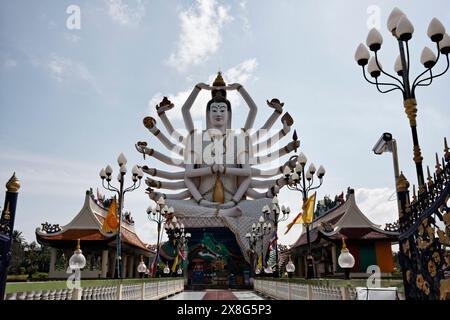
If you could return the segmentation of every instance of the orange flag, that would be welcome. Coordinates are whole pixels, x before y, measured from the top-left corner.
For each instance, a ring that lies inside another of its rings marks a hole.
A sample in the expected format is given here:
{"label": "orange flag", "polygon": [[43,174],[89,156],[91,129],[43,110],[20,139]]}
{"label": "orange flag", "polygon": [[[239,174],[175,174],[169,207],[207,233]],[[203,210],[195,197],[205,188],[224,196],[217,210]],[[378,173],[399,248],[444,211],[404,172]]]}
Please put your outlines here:
{"label": "orange flag", "polygon": [[116,202],[115,198],[113,198],[107,215],[103,223],[103,228],[102,226],[103,231],[108,232],[113,232],[117,231],[119,223],[117,216]]}

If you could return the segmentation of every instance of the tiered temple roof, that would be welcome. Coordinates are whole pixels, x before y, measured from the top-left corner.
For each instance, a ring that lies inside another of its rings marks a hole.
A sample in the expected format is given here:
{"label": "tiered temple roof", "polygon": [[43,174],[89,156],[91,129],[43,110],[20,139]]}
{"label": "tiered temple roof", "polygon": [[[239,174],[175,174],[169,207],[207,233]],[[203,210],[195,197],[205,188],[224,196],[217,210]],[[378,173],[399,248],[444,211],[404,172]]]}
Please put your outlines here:
{"label": "tiered temple roof", "polygon": [[[103,222],[108,213],[108,209],[102,206],[94,197],[92,191],[86,191],[83,207],[78,214],[66,225],[62,227],[58,225],[43,224],[43,228],[36,228],[36,237],[38,242],[56,248],[66,248],[71,247],[75,248],[77,239],[81,240],[84,247],[88,247],[93,248],[111,245],[115,245],[116,241],[116,232],[111,232],[107,233],[102,230]],[[129,246],[140,251],[144,254],[149,254],[155,251],[150,249],[148,244],[144,243],[138,236],[135,231],[134,224],[130,221],[126,219],[122,219],[121,235],[122,245]]]}
{"label": "tiered temple roof", "polygon": [[[349,188],[346,201],[331,209],[313,220],[310,227],[310,237],[311,243],[318,241],[322,238],[329,240],[353,239],[354,240],[385,240],[395,242],[398,240],[398,233],[384,230],[370,221],[362,212],[356,204],[354,190]],[[291,249],[307,245],[307,235],[305,229],[297,240],[290,248]]]}

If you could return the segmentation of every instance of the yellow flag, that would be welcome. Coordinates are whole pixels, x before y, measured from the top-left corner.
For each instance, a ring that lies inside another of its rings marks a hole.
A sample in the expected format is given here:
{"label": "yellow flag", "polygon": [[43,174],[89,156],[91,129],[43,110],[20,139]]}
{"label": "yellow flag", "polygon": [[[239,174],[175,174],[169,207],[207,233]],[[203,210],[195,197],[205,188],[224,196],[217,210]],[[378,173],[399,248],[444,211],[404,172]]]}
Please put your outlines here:
{"label": "yellow flag", "polygon": [[311,195],[303,206],[303,213],[302,218],[304,222],[304,223],[308,224],[311,223],[314,217],[314,210],[316,194],[315,192],[313,195]]}
{"label": "yellow flag", "polygon": [[287,225],[287,229],[285,233],[286,234],[288,233],[294,224],[303,224],[302,212],[300,212],[294,219],[292,222]]}
{"label": "yellow flag", "polygon": [[176,270],[176,268],[178,264],[179,256],[177,255],[172,266],[172,272],[173,274]]}
{"label": "yellow flag", "polygon": [[311,223],[314,217],[314,212],[315,200],[316,194],[314,193],[313,195],[309,197],[307,201],[304,202],[303,207],[303,212],[301,212],[296,216],[292,222],[287,225],[287,229],[285,233],[286,234],[288,233],[294,224],[296,224]]}
{"label": "yellow flag", "polygon": [[103,223],[102,229],[106,232],[113,232],[117,231],[119,223],[116,211],[117,211],[115,198],[113,198],[107,215]]}
{"label": "yellow flag", "polygon": [[258,259],[257,268],[257,269],[261,269],[262,267],[262,254],[261,254]]}

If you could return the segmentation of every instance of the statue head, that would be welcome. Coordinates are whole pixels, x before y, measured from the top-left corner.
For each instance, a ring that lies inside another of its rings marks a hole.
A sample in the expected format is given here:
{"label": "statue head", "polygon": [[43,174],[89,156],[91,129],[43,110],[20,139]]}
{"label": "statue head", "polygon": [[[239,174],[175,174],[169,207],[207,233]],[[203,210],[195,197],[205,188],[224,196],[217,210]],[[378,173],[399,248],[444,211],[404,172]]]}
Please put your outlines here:
{"label": "statue head", "polygon": [[219,93],[218,93],[207,103],[206,114],[207,129],[217,129],[223,132],[227,129],[231,129],[231,121],[232,117],[231,104],[228,100]]}

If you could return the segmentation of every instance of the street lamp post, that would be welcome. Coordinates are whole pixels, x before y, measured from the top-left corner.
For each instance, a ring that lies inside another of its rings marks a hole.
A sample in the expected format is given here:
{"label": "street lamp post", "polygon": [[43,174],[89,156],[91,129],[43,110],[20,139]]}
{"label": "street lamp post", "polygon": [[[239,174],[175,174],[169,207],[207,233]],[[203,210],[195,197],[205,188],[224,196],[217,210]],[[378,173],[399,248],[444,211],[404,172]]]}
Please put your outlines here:
{"label": "street lamp post", "polygon": [[[172,215],[167,220],[165,224],[165,228],[169,241],[172,242],[173,246],[175,249],[175,256],[179,256],[180,249],[183,248],[184,249],[191,235],[190,233],[185,233],[185,228],[183,223],[180,224],[177,220],[176,216]],[[183,257],[182,256],[183,260],[187,257]]]}
{"label": "street lamp post", "polygon": [[342,238],[342,247],[341,252],[338,258],[338,263],[340,267],[344,270],[345,279],[348,280],[350,279],[350,270],[354,267],[355,261],[355,260],[352,254],[351,254],[346,246],[344,238]]}
{"label": "street lamp post", "polygon": [[[272,200],[272,206],[271,208],[267,205],[262,208],[263,216],[264,214],[265,219],[271,221],[274,226],[275,238],[276,236],[275,243],[275,252],[276,256],[275,257],[276,261],[274,273],[275,277],[279,277],[278,251],[278,246],[276,240],[278,236],[278,223],[287,220],[290,212],[290,208],[283,205],[280,207],[278,201],[278,197],[274,196]],[[273,218],[270,217],[272,212]]]}
{"label": "street lamp post", "polygon": [[[255,249],[258,245],[259,242],[260,244],[260,255],[262,262],[261,268],[259,268],[258,263],[257,263],[255,271],[256,276],[262,273],[260,272],[264,272],[264,240],[265,236],[269,235],[272,228],[272,226],[270,222],[267,223],[264,218],[264,216],[261,216],[258,221],[258,223],[253,223],[252,226],[252,234],[254,235],[255,241]],[[267,274],[267,269],[266,272]]]}
{"label": "street lamp post", "polygon": [[[416,166],[416,170],[419,188],[419,195],[423,194],[426,190],[422,164],[423,157],[422,157],[418,139],[416,119],[417,113],[416,91],[418,87],[429,86],[435,78],[442,76],[449,68],[450,38],[441,22],[437,19],[433,18],[429,25],[427,33],[431,40],[436,44],[437,50],[437,55],[428,47],[424,48],[421,55],[421,62],[425,69],[412,82],[410,76],[410,62],[409,41],[412,37],[414,31],[414,27],[405,14],[397,8],[394,8],[388,19],[387,25],[389,30],[396,39],[399,47],[399,55],[396,60],[393,68],[399,77],[393,75],[388,73],[383,69],[379,60],[378,53],[383,42],[383,38],[379,31],[375,28],[371,29],[367,37],[366,43],[369,48],[374,54],[371,58],[369,51],[365,45],[361,43],[358,47],[355,54],[355,59],[362,68],[363,75],[367,82],[376,85],[379,92],[386,93],[397,90],[402,92],[404,108],[409,121],[412,135],[414,160]],[[436,74],[432,71],[439,59],[444,54],[446,58],[446,66],[444,70]],[[382,74],[389,78],[393,82],[379,82],[379,78]],[[374,82],[367,77],[365,67],[367,64],[367,71],[374,80]]]}
{"label": "street lamp post", "polygon": [[126,164],[127,160],[122,152],[118,157],[117,161],[120,168],[119,173],[117,178],[119,183],[119,187],[117,188],[111,185],[112,175],[113,170],[111,166],[107,164],[106,168],[102,168],[100,172],[100,176],[102,180],[102,186],[106,189],[110,191],[116,192],[118,196],[118,210],[119,224],[117,233],[116,256],[116,278],[121,278],[120,271],[121,249],[121,233],[122,213],[124,198],[125,193],[133,191],[140,187],[142,176],[143,178],[143,172],[141,168],[136,165],[132,168],[132,180],[133,184],[127,188],[124,187],[124,178],[127,172]]}
{"label": "street lamp post", "polygon": [[173,206],[169,208],[165,203],[165,200],[162,196],[156,203],[156,205],[154,208],[150,207],[147,210],[148,218],[152,221],[156,222],[157,226],[157,247],[156,256],[151,270],[152,272],[151,276],[154,277],[156,274],[156,268],[159,258],[161,234],[161,226],[165,223],[166,219],[172,216],[174,212]]}
{"label": "street lamp post", "polygon": [[140,276],[140,278],[143,278],[147,270],[147,268],[145,264],[143,259],[143,255],[141,255],[141,259],[139,264],[137,268],[137,270]]}
{"label": "street lamp post", "polygon": [[[316,173],[316,168],[313,163],[310,164],[308,169],[306,171],[305,169],[307,162],[307,158],[302,152],[297,156],[291,157],[291,160],[297,159],[297,164],[293,170],[289,166],[285,166],[283,173],[287,182],[287,189],[301,192],[303,197],[303,211],[305,211],[305,205],[308,199],[309,192],[317,189],[323,184],[323,178],[325,174],[325,170],[323,166],[320,166]],[[310,225],[311,221],[305,221],[304,219],[303,223],[306,228],[307,241],[308,245],[307,268],[306,278],[309,279],[314,277],[314,263],[312,253],[310,237]],[[314,174],[316,174],[319,180],[319,184],[314,187]]]}
{"label": "street lamp post", "polygon": [[286,265],[286,270],[288,274],[289,278],[292,278],[293,274],[295,271],[295,266],[291,259],[291,257],[289,254],[289,260],[287,264]]}

